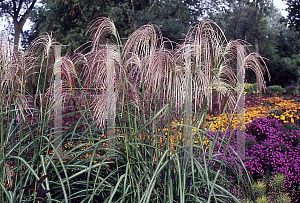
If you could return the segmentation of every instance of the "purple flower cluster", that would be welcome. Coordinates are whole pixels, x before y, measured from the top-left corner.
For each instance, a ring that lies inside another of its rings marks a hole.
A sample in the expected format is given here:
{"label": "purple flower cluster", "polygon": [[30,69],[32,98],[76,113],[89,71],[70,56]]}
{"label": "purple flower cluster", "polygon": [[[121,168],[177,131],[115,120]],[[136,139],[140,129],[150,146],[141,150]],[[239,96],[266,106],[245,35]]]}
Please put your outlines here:
{"label": "purple flower cluster", "polygon": [[293,86],[288,86],[283,89],[285,90],[297,90],[297,87]]}
{"label": "purple flower cluster", "polygon": [[[245,153],[246,157],[244,163],[249,172],[253,175],[254,180],[261,178],[265,175],[267,171],[275,174],[279,172],[286,176],[285,181],[285,187],[289,188],[293,186],[298,186],[300,183],[300,128],[294,126],[290,127],[284,126],[275,119],[258,118],[246,125],[245,138]],[[234,149],[236,144],[236,135],[230,144]],[[229,133],[225,133],[225,137],[228,136]]]}
{"label": "purple flower cluster", "polygon": [[280,129],[281,125],[277,119],[267,119],[260,117],[256,119],[254,119],[250,124],[249,122],[246,126],[246,130],[245,131],[247,135],[250,135],[255,138],[259,143],[262,141],[266,140],[268,136],[278,132],[277,131]]}
{"label": "purple flower cluster", "polygon": [[[300,131],[299,126],[293,125],[292,124],[288,125],[282,124],[276,119],[257,118],[246,125],[245,136],[245,158],[243,161],[247,169],[250,173],[255,181],[261,178],[268,173],[276,174],[278,172],[286,176],[284,188],[289,188],[300,185]],[[236,155],[237,145],[237,132],[234,131],[231,138],[230,145],[231,149],[227,150],[224,157],[227,168],[232,168],[237,167],[237,159]],[[225,131],[227,132],[220,133],[213,152],[215,159],[222,161],[227,142],[223,142],[221,147],[221,139],[228,140],[230,135],[230,131]],[[215,140],[217,134],[209,131],[210,140]]]}
{"label": "purple flower cluster", "polygon": [[[263,176],[267,170],[275,174],[279,172],[286,176],[285,181],[285,187],[289,188],[294,185],[295,186],[299,185],[300,181],[300,129],[285,129],[274,119],[269,120],[264,118],[259,118],[254,121],[247,126],[247,132],[246,136],[254,138],[254,142],[257,142],[251,146],[246,148],[246,154],[249,159],[244,161],[245,165],[252,174],[256,177]],[[257,138],[250,133],[254,129],[264,129],[264,131],[255,131],[263,134],[264,139],[261,139],[262,135]],[[275,126],[278,126],[277,130]],[[252,126],[257,125],[259,126]]]}

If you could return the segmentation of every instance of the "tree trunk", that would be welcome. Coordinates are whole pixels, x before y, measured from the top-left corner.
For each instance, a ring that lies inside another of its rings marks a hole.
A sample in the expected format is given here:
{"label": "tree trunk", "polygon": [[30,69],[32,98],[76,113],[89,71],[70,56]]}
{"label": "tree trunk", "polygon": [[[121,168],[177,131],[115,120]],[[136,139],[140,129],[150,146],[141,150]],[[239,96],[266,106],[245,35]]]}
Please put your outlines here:
{"label": "tree trunk", "polygon": [[134,14],[134,0],[131,0],[132,10]]}
{"label": "tree trunk", "polygon": [[[23,0],[19,1],[15,0],[12,0],[13,6],[12,11],[13,9],[13,14],[11,14],[12,18],[13,18],[14,28],[15,33],[14,34],[14,44],[15,48],[18,48],[20,36],[21,33],[24,25],[29,16],[32,11],[37,0],[33,0],[31,4],[24,7],[25,1]],[[21,9],[25,9],[25,7],[27,7],[27,11],[26,9],[25,12],[19,19],[19,16]],[[18,8],[17,6],[18,3]]]}
{"label": "tree trunk", "polygon": [[16,22],[15,24],[14,22],[14,46],[18,48],[19,43],[20,35],[22,31],[22,28],[23,26]]}
{"label": "tree trunk", "polygon": [[258,40],[259,39],[255,38],[255,53],[259,54],[257,53],[259,53],[259,49]]}

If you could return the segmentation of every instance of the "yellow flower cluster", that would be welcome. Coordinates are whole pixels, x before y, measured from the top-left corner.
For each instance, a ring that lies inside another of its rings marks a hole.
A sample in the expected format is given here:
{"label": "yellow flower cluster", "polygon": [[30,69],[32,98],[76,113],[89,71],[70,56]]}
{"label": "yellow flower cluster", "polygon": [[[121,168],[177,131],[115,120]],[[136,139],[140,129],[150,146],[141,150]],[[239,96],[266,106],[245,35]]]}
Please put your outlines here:
{"label": "yellow flower cluster", "polygon": [[268,111],[267,118],[275,118],[285,123],[292,123],[296,122],[294,121],[299,119],[300,106],[300,102],[295,102],[291,100],[286,100],[278,99],[278,97],[276,100],[272,100],[268,101],[272,104],[269,105],[273,105],[273,108]]}
{"label": "yellow flower cluster", "polygon": [[[173,151],[176,143],[179,143],[179,141],[183,141],[184,143],[184,138],[183,133],[184,127],[179,124],[184,124],[184,120],[183,119],[180,121],[172,121],[170,130],[171,132],[169,136],[170,142],[170,150]],[[203,143],[202,144],[204,147],[209,148],[209,139],[204,136],[202,140]],[[196,134],[194,144],[198,145],[199,144],[201,139],[200,138],[198,134]],[[166,126],[163,130],[165,136],[167,136],[168,128],[168,126]],[[166,144],[164,143],[166,142],[162,142],[163,140],[167,140],[166,137],[162,140],[160,140],[162,145]],[[192,132],[196,132],[197,131],[196,129],[192,129]],[[196,126],[198,126],[199,122],[198,120],[195,125]],[[192,121],[195,122],[195,120]]]}
{"label": "yellow flower cluster", "polygon": [[[271,97],[273,98],[263,99],[261,105],[256,107],[252,107],[245,109],[244,122],[246,124],[250,122],[255,118],[260,117],[271,118],[275,118],[285,123],[293,123],[299,118],[300,108],[300,102],[296,102],[292,100],[285,100],[278,97]],[[230,124],[234,130],[237,126],[237,115],[231,116],[224,115],[222,120],[222,115],[215,117],[208,115],[206,119],[208,124],[204,127],[207,129],[212,131],[216,131],[220,128],[221,131],[227,129]],[[176,143],[183,141],[184,143],[184,127],[180,125],[185,123],[183,119],[180,121],[173,121],[171,124],[169,138],[170,153],[176,149]],[[166,147],[167,137],[169,129],[166,125],[162,130],[162,135],[159,128],[155,133],[159,134],[158,138],[157,143],[161,148]],[[209,139],[203,136],[201,140],[198,134],[196,132],[195,143],[193,143],[197,145],[201,144],[202,139],[202,144],[205,148],[209,148]],[[136,139],[141,140],[147,140],[152,142],[154,138],[146,133],[142,133],[137,136]],[[76,157],[80,159],[85,159],[92,156],[91,154],[87,154],[84,156]],[[196,122],[193,119],[194,126],[198,126],[200,121]],[[68,146],[63,146],[67,149],[63,149],[62,152],[67,151]],[[83,149],[87,147],[88,143],[82,146]],[[94,157],[100,156],[101,155],[96,153]],[[196,129],[192,129],[193,133],[197,131]],[[66,145],[72,145],[75,143],[69,143]],[[102,143],[103,146],[107,145],[106,143]],[[116,134],[119,134],[119,130],[117,130]],[[52,154],[53,150],[49,153]]]}
{"label": "yellow flower cluster", "polygon": [[[300,108],[300,102],[296,102],[292,100],[285,100],[278,97],[271,97],[273,98],[263,99],[261,105],[256,107],[252,107],[245,109],[244,122],[246,124],[250,122],[255,118],[259,117],[263,117],[272,119],[273,118],[277,119],[282,122],[287,123],[293,123],[299,118]],[[220,128],[221,131],[227,129],[230,123],[233,129],[237,127],[237,117],[236,115],[232,118],[225,115],[222,121],[222,115],[215,117],[209,116],[206,120],[211,121],[210,125],[207,125],[206,128],[210,127],[212,131],[216,131]]]}
{"label": "yellow flower cluster", "polygon": [[[300,108],[300,102],[296,102],[291,100],[284,100],[278,97],[271,97],[273,98],[263,99],[262,104],[256,107],[252,107],[245,109],[245,124],[251,122],[255,118],[260,117],[271,118],[275,118],[281,121],[286,123],[288,122],[293,123],[299,118]],[[184,142],[184,126],[180,125],[185,123],[183,119],[180,121],[172,121],[170,129],[166,126],[162,129],[158,129],[155,133],[159,134],[157,142],[159,149],[162,149],[166,147],[168,132],[170,130],[169,139],[170,155],[176,148],[176,143],[179,143],[180,141]],[[231,116],[223,116],[223,120],[221,115],[215,117],[208,115],[206,119],[208,124],[205,127],[206,129],[214,131],[218,130],[220,128],[221,131],[227,129],[230,124],[233,128],[237,128],[237,117],[235,114],[232,119]],[[196,133],[195,142],[194,144],[199,145],[203,145],[207,150],[209,147],[209,139],[203,136],[201,140],[196,128],[191,130]],[[155,138],[146,133],[142,133],[136,137],[137,141],[142,140],[147,140],[153,142]],[[86,159],[93,156],[87,153],[83,155],[76,157],[78,159]],[[68,150],[68,145],[72,145],[76,143],[69,143],[61,150],[64,152]],[[199,120],[197,123],[193,119],[194,126],[199,127]],[[85,149],[89,143],[84,144],[81,150]],[[99,153],[95,153],[94,156],[95,158],[101,155]],[[106,147],[107,143],[102,143],[101,145]],[[116,133],[119,134],[119,130],[117,128]],[[154,157],[156,162],[157,157]],[[101,139],[102,135],[98,138]],[[49,153],[52,154],[53,150]],[[103,137],[107,137],[104,134]],[[162,131],[164,133],[159,133]],[[161,153],[162,156],[162,150]],[[106,165],[108,167],[110,166]]]}

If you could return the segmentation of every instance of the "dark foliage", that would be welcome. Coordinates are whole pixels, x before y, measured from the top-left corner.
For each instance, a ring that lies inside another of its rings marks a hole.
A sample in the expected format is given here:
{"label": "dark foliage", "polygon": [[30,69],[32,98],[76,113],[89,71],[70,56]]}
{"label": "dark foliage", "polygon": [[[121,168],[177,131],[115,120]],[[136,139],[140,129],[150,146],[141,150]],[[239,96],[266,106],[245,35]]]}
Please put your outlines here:
{"label": "dark foliage", "polygon": [[300,28],[300,1],[298,0],[285,0],[288,6],[287,9],[288,13],[289,11],[288,17],[289,23],[290,25],[295,27],[298,31]]}

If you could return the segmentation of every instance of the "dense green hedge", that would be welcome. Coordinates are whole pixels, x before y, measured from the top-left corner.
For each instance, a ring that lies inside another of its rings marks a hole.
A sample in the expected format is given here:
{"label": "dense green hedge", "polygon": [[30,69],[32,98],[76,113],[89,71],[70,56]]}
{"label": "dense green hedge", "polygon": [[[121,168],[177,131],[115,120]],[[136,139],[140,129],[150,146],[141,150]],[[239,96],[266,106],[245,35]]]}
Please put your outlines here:
{"label": "dense green hedge", "polygon": [[279,85],[275,85],[264,88],[261,88],[263,89],[259,91],[256,83],[250,84],[251,83],[246,83],[245,88],[245,93],[248,95],[256,94],[261,93],[264,95],[275,95],[290,94],[294,95],[299,94],[299,91],[297,87],[295,86],[288,86],[284,88]]}

